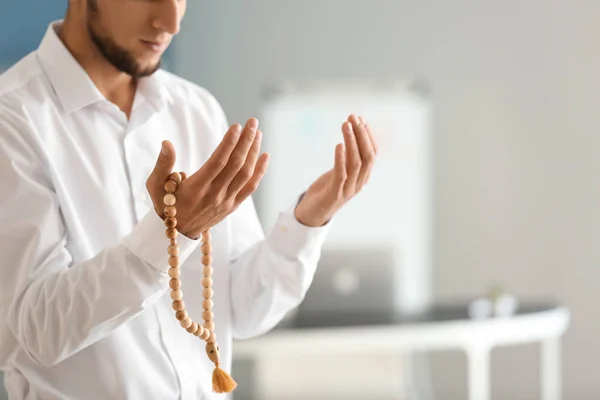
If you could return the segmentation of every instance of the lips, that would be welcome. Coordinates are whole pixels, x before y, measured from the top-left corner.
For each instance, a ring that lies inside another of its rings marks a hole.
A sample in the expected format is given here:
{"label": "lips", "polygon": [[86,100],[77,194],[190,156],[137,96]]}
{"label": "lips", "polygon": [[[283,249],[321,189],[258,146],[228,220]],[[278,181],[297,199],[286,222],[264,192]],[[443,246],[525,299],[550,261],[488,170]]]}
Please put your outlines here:
{"label": "lips", "polygon": [[144,40],[141,40],[142,44],[147,48],[150,50],[155,53],[160,53],[165,50],[168,43],[169,42],[160,42]]}

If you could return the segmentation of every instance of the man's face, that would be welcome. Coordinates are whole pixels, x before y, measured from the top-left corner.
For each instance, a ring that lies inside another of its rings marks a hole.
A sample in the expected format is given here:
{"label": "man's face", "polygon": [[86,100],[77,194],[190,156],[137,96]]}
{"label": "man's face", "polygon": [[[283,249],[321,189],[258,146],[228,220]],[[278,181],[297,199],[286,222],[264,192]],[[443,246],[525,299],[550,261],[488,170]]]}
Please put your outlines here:
{"label": "man's face", "polygon": [[178,33],[180,24],[186,9],[186,0],[87,0],[88,9],[87,20],[88,31],[93,41],[106,59],[119,70],[132,76],[138,78],[151,75],[159,68],[162,55],[170,43],[174,35]]}

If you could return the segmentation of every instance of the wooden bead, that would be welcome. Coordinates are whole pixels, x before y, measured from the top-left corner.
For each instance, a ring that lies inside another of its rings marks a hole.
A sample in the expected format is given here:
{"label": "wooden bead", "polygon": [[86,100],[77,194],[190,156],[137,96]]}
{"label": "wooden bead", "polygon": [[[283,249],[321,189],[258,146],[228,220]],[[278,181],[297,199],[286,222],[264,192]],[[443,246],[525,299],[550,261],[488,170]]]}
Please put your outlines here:
{"label": "wooden bead", "polygon": [[174,172],[170,174],[169,179],[169,180],[173,180],[176,184],[178,184],[182,181],[182,177],[180,173],[178,172]]}
{"label": "wooden bead", "polygon": [[202,232],[202,242],[205,243],[209,243],[211,240],[211,232],[207,230],[207,231]]}
{"label": "wooden bead", "polygon": [[204,266],[202,270],[203,274],[203,276],[207,277],[211,277],[213,274],[213,267],[211,266]]}
{"label": "wooden bead", "polygon": [[218,345],[215,341],[207,340],[206,351],[206,353],[208,357],[214,364],[219,365],[220,363],[220,350]]}
{"label": "wooden bead", "polygon": [[205,341],[208,343],[216,343],[217,338],[216,337],[216,333],[213,331],[211,331],[209,338]]}
{"label": "wooden bead", "polygon": [[206,288],[208,288],[212,286],[213,284],[213,279],[209,277],[204,277],[202,280],[202,286]]}
{"label": "wooden bead", "polygon": [[205,340],[205,341],[209,339],[211,335],[211,333],[210,331],[203,328],[203,332],[202,333],[199,337],[203,340]]}
{"label": "wooden bead", "polygon": [[212,265],[213,260],[212,256],[206,254],[202,256],[202,263],[204,266],[208,266]]}
{"label": "wooden bead", "polygon": [[214,317],[214,315],[213,311],[209,310],[204,310],[202,316],[203,316],[203,320],[207,322],[209,321],[213,321]]}
{"label": "wooden bead", "polygon": [[176,290],[181,288],[182,284],[181,280],[177,278],[175,278],[170,280],[169,285],[172,290]]}
{"label": "wooden bead", "polygon": [[210,330],[212,332],[214,331],[215,327],[215,323],[211,320],[212,321],[207,321],[203,324],[204,328]]}
{"label": "wooden bead", "polygon": [[175,228],[177,225],[177,221],[176,219],[172,217],[167,217],[164,222],[166,227],[169,228]]}
{"label": "wooden bead", "polygon": [[176,207],[172,206],[166,206],[164,209],[164,213],[166,216],[167,217],[174,217],[177,215],[177,211]]}
{"label": "wooden bead", "polygon": [[168,194],[167,194],[163,197],[163,201],[166,206],[174,206],[176,203],[176,196],[170,193]]}
{"label": "wooden bead", "polygon": [[204,333],[205,330],[203,326],[199,324],[197,329],[193,334],[196,336],[201,337]]}
{"label": "wooden bead", "polygon": [[180,172],[181,178],[183,180],[187,179],[187,174],[184,172]]}
{"label": "wooden bead", "polygon": [[166,231],[166,236],[170,239],[174,239],[177,237],[178,233],[178,232],[176,229],[172,228],[168,228]]}
{"label": "wooden bead", "polygon": [[210,310],[214,307],[214,303],[213,300],[209,299],[205,299],[202,304],[204,309],[206,310]]}
{"label": "wooden bead", "polygon": [[177,256],[170,256],[168,262],[171,267],[179,267],[179,257]]}
{"label": "wooden bead", "polygon": [[186,329],[188,331],[186,332],[192,333],[192,334],[198,330],[198,326],[199,326],[197,322],[192,321],[192,323],[190,327]]}
{"label": "wooden bead", "polygon": [[173,301],[172,306],[175,311],[181,311],[185,309],[185,304],[182,299],[177,301]]}
{"label": "wooden bead", "polygon": [[186,310],[180,310],[182,311],[177,311],[175,315],[177,320],[181,321],[187,318],[188,316],[188,314]]}
{"label": "wooden bead", "polygon": [[183,296],[183,292],[180,290],[174,290],[171,292],[171,296],[172,300],[182,300]]}
{"label": "wooden bead", "polygon": [[178,256],[180,253],[180,247],[177,245],[169,245],[167,249],[168,254],[171,256]]}
{"label": "wooden bead", "polygon": [[179,279],[181,276],[181,271],[179,267],[173,267],[169,269],[168,273],[171,279]]}
{"label": "wooden bead", "polygon": [[203,243],[201,247],[201,251],[205,254],[210,254],[212,251],[212,245],[209,243]]}
{"label": "wooden bead", "polygon": [[206,299],[212,299],[214,292],[212,288],[204,288],[203,293],[203,297]]}
{"label": "wooden bead", "polygon": [[164,188],[167,193],[174,193],[177,189],[178,183],[172,180],[169,180],[165,183]]}
{"label": "wooden bead", "polygon": [[193,323],[192,319],[188,317],[185,319],[180,321],[181,326],[185,329],[189,328],[192,324]]}

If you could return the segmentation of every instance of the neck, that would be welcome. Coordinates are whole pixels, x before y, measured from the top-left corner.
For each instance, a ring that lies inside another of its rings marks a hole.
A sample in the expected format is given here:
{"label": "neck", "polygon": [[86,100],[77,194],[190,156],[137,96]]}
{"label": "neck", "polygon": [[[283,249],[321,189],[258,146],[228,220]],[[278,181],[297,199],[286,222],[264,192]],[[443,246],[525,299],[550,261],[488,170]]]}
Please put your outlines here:
{"label": "neck", "polygon": [[86,72],[95,85],[104,96],[108,100],[117,105],[129,118],[133,104],[136,88],[136,82],[131,76],[120,71],[113,66],[100,52],[92,40],[85,24],[76,24],[71,20],[68,13],[58,32],[59,37],[73,56]]}

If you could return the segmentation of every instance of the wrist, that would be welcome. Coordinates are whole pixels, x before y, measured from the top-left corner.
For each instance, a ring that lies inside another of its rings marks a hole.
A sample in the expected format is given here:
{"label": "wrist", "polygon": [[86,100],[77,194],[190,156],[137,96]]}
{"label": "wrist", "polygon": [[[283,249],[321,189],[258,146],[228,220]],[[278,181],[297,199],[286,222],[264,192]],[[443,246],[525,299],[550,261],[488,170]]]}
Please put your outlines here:
{"label": "wrist", "polygon": [[331,217],[327,217],[315,215],[315,213],[311,212],[307,212],[301,208],[300,204],[296,206],[294,211],[294,215],[296,219],[299,223],[308,227],[320,227],[326,225],[330,221]]}
{"label": "wrist", "polygon": [[177,226],[178,232],[182,235],[191,240],[200,240],[202,237],[202,231],[195,230],[191,230],[189,231],[184,228],[185,227]]}
{"label": "wrist", "polygon": [[[191,230],[189,231],[179,223],[176,227],[178,233],[182,235],[191,240],[200,240],[202,237],[202,232],[204,231]],[[164,221],[166,217],[163,212],[162,214],[158,212],[158,211],[155,206],[155,210],[158,216]]]}

